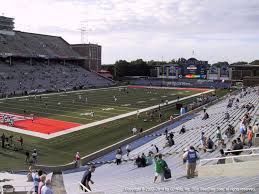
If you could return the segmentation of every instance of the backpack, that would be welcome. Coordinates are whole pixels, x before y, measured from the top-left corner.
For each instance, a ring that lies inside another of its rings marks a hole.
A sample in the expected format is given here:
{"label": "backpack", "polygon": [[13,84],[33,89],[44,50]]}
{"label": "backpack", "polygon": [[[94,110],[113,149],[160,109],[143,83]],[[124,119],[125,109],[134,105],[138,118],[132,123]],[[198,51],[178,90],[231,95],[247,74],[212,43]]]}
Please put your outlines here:
{"label": "backpack", "polygon": [[155,146],[155,148],[157,152],[158,154],[159,152],[159,150],[157,146]]}
{"label": "backpack", "polygon": [[188,151],[188,153],[187,157],[188,163],[196,163],[197,157],[196,151]]}

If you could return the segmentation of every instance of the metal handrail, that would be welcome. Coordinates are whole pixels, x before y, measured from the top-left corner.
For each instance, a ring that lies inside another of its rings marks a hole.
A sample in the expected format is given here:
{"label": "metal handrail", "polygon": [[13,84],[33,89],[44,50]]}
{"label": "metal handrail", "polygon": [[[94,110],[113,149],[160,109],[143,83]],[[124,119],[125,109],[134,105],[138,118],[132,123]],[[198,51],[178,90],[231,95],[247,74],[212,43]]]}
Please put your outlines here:
{"label": "metal handrail", "polygon": [[242,149],[238,150],[234,150],[224,151],[224,153],[228,153],[237,152],[246,151],[259,150],[259,147],[256,147],[254,148]]}
{"label": "metal handrail", "polygon": [[202,162],[205,161],[219,160],[222,159],[232,159],[233,163],[236,161],[233,159],[244,157],[246,157],[259,156],[259,154],[257,154],[251,153],[253,154],[245,155],[232,156],[222,157],[214,158],[204,159],[200,160],[200,162],[199,166],[202,166]]}
{"label": "metal handrail", "polygon": [[[80,182],[79,185],[80,186],[83,188],[82,190],[84,191],[91,192],[91,190],[90,190]],[[80,187],[78,188],[81,189]]]}
{"label": "metal handrail", "polygon": [[86,187],[80,182],[79,185],[79,190],[82,191],[82,188],[81,190],[80,185],[83,189],[83,192],[88,191],[86,192],[93,193],[105,193],[102,191],[92,191],[90,190]]}

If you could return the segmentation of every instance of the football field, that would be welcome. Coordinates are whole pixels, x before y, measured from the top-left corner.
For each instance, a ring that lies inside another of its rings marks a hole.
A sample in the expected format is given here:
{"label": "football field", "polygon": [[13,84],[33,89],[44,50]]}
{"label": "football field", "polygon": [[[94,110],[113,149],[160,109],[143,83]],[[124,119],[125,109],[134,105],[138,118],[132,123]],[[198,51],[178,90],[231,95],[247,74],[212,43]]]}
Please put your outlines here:
{"label": "football field", "polygon": [[[0,148],[0,169],[24,169],[28,165],[24,162],[26,150],[30,152],[34,149],[38,150],[40,164],[49,165],[65,164],[73,161],[74,154],[79,151],[82,156],[89,154],[131,136],[131,128],[136,127],[145,130],[169,119],[169,116],[180,112],[175,109],[175,103],[179,96],[180,102],[186,105],[198,97],[189,97],[207,91],[203,89],[159,88],[150,88],[135,86],[128,86],[126,87],[119,87],[68,92],[66,93],[48,94],[25,97],[20,97],[0,100],[0,110],[1,114],[8,114],[15,118],[14,126],[10,126],[6,123],[1,123],[0,128],[0,134],[5,133],[5,136],[13,136],[13,146],[3,149]],[[39,136],[29,135],[25,132],[36,130],[38,134],[51,135],[69,130],[74,128],[81,127],[80,130],[69,133],[65,133],[56,137],[43,139]],[[157,108],[159,103],[161,105],[162,119],[149,119],[148,113]],[[94,123],[103,121],[112,118],[117,118],[101,124],[85,127]],[[22,150],[19,141],[20,135],[24,140],[24,145]],[[18,129],[21,131],[3,129],[3,126]],[[143,109],[140,114],[138,119],[135,112]],[[31,120],[31,114],[35,115],[34,121]],[[124,117],[119,116],[129,114]],[[223,91],[222,95],[227,92]]]}

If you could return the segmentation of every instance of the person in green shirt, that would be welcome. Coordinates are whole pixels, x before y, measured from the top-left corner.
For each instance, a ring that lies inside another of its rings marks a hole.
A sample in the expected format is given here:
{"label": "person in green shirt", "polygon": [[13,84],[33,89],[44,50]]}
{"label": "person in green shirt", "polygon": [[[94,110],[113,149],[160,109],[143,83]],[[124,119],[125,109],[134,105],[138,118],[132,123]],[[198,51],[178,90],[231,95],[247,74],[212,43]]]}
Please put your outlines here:
{"label": "person in green shirt", "polygon": [[155,172],[154,183],[155,183],[159,175],[161,178],[161,182],[165,181],[164,180],[164,173],[165,169],[168,165],[167,164],[162,158],[162,154],[157,154],[159,155],[155,155],[154,159],[155,165]]}

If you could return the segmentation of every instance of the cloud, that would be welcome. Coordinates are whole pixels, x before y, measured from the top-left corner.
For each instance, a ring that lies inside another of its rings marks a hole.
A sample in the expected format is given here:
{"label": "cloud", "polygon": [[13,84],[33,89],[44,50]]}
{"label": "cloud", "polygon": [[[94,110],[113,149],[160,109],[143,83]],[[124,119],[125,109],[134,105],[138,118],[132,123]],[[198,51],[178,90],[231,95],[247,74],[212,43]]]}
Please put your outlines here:
{"label": "cloud", "polygon": [[78,43],[80,40],[80,32],[79,28],[83,27],[87,28],[88,33],[88,37],[91,42],[97,42],[103,46],[103,63],[111,63],[118,59],[133,59],[138,58],[153,59],[164,58],[166,59],[191,56],[192,50],[195,49],[198,57],[213,62],[228,59],[229,61],[244,60],[253,60],[256,55],[255,50],[259,48],[257,43],[259,38],[259,4],[258,0],[213,0],[160,0],[158,1],[142,0],[38,0],[0,0],[1,7],[0,12],[4,12],[6,16],[16,17],[16,29],[34,32],[61,36],[71,43]]}

